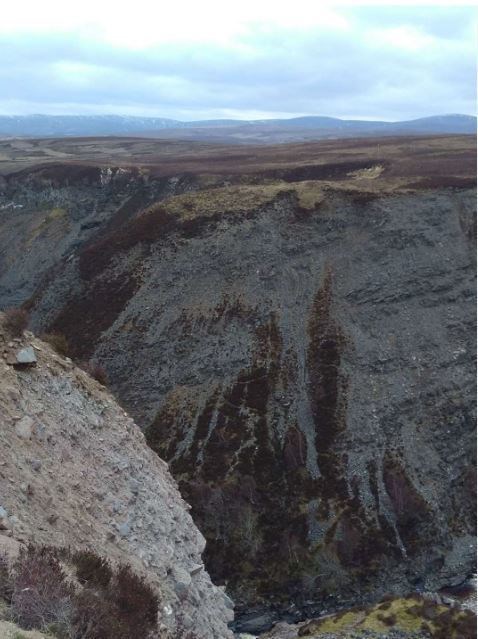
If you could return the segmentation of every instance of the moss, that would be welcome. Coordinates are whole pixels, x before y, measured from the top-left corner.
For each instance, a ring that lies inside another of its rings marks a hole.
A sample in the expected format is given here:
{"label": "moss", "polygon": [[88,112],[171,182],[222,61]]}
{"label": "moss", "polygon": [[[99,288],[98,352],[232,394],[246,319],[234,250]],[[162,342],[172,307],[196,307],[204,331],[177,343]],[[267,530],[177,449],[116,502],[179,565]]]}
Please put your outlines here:
{"label": "moss", "polygon": [[[383,604],[329,616],[322,619],[311,621],[299,630],[299,636],[306,637],[319,637],[328,633],[340,631],[346,633],[353,632],[372,631],[380,633],[386,633],[387,629],[392,627],[402,631],[412,633],[422,631],[425,624],[432,638],[439,639],[446,637],[450,639],[473,639],[476,635],[476,625],[473,613],[448,608],[442,605],[438,605],[426,600],[419,600],[411,598],[398,598],[390,601],[387,614],[383,614]],[[433,620],[430,620],[430,608],[434,611]],[[473,617],[473,625],[470,623]]]}

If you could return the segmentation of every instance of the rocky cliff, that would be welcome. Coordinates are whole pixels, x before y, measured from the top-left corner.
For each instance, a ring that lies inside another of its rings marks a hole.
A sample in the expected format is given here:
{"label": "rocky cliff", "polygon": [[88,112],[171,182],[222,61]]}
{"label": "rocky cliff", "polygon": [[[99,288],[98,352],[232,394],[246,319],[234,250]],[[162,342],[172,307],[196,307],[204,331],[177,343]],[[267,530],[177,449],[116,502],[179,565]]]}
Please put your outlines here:
{"label": "rocky cliff", "polygon": [[[128,563],[152,585],[160,599],[158,635],[164,637],[168,628],[174,633],[177,618],[199,637],[205,639],[231,637],[226,625],[232,618],[231,603],[221,590],[213,586],[201,560],[205,540],[191,520],[188,506],[182,499],[165,463],[147,446],[140,430],[102,386],[30,333],[21,338],[12,338],[0,317],[0,553],[21,544],[89,550],[113,562]],[[30,365],[17,363],[17,354],[26,348],[30,354]]]}
{"label": "rocky cliff", "polygon": [[[5,305],[28,299],[34,329],[65,334],[74,357],[99,362],[107,369],[113,391],[146,432],[148,444],[169,462],[183,495],[193,504],[193,517],[208,540],[205,557],[213,578],[225,584],[238,604],[243,629],[265,627],[276,618],[296,619],[334,605],[376,598],[387,592],[405,593],[462,581],[473,568],[474,330],[474,234],[475,194],[459,153],[443,167],[446,148],[432,161],[423,148],[419,163],[406,172],[407,159],[302,165],[241,175],[178,174],[146,181],[139,172],[126,180],[115,170],[74,186],[39,169],[6,180],[3,237],[2,291]],[[61,194],[65,214],[44,213],[59,207]],[[101,200],[103,187],[115,191]]]}

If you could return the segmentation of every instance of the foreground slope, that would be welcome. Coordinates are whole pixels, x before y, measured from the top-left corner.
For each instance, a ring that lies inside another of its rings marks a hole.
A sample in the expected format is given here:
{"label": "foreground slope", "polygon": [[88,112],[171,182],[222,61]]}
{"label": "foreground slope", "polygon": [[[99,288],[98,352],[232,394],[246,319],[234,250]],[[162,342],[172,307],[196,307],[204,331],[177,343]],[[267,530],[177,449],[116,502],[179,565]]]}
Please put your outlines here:
{"label": "foreground slope", "polygon": [[[201,556],[205,542],[192,520],[165,463],[146,446],[143,434],[103,387],[69,361],[59,356],[47,345],[27,333],[23,339],[12,338],[0,321],[0,502],[3,509],[0,530],[0,549],[12,544],[12,539],[22,543],[90,550],[115,562],[130,563],[137,572],[146,576],[160,594],[161,606],[159,617],[164,627],[173,627],[179,611],[198,637],[223,639],[230,636],[225,623],[231,619],[230,603],[219,589],[213,586],[203,566]],[[35,367],[16,368],[12,365],[18,351],[32,346],[38,363]]]}
{"label": "foreground slope", "polygon": [[474,569],[473,458],[474,444],[474,166],[469,139],[458,140],[419,140],[362,148],[358,143],[333,150],[330,144],[289,149],[290,156],[261,152],[233,167],[232,154],[215,157],[204,151],[203,161],[186,157],[140,168],[48,166],[6,176],[2,230],[2,294],[5,304],[27,300],[36,329],[64,333],[76,358],[99,361],[106,367],[114,392],[146,431],[148,442],[169,464],[193,508],[193,516],[208,540],[207,566],[242,605],[243,628],[265,627],[278,616],[294,619],[333,605],[460,582]]}

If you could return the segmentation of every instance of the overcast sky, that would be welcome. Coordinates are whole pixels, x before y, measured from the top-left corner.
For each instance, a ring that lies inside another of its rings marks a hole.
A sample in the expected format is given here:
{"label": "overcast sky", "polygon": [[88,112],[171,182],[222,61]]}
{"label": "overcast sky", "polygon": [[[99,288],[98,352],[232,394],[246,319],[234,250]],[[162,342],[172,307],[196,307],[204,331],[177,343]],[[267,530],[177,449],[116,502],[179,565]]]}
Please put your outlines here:
{"label": "overcast sky", "polygon": [[99,114],[106,113],[159,116],[184,120],[237,117],[246,118],[289,117],[308,114],[355,118],[397,120],[446,113],[475,114],[476,9],[470,6],[390,6],[324,5],[316,1],[206,0],[135,0],[111,2],[104,0],[14,0],[2,6],[0,20],[0,114]]}

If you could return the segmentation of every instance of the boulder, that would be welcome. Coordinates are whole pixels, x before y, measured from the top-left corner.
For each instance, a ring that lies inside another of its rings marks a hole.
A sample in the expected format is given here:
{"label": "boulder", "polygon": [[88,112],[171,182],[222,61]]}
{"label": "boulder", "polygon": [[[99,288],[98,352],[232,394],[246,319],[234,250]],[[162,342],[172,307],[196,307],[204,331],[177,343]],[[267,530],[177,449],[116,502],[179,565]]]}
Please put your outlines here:
{"label": "boulder", "polygon": [[0,507],[0,530],[8,530],[10,526],[9,524],[8,517],[6,510],[1,506]]}
{"label": "boulder", "polygon": [[33,419],[27,415],[25,415],[16,423],[15,427],[15,431],[18,437],[26,440],[31,439],[33,431],[34,423]]}
{"label": "boulder", "polygon": [[32,346],[27,347],[23,348],[18,351],[15,356],[15,365],[17,366],[26,367],[31,366],[35,366],[37,362],[36,356],[34,350]]}

